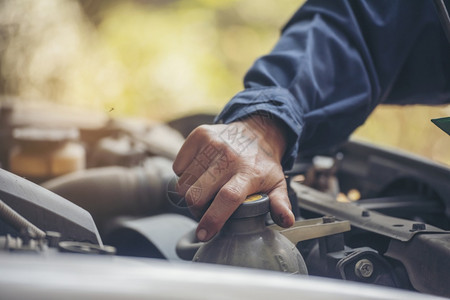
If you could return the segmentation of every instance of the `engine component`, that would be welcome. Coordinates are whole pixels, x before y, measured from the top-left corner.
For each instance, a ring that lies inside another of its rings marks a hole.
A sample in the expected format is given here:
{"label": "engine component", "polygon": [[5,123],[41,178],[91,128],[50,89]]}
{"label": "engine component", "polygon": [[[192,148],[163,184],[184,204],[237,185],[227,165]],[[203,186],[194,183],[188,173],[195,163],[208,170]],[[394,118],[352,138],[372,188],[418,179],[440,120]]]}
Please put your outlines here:
{"label": "engine component", "polygon": [[19,232],[28,231],[33,235],[39,238],[43,238],[47,235],[45,233],[33,224],[24,218],[19,214],[12,209],[2,201],[0,199],[0,218],[15,229],[15,230]]}
{"label": "engine component", "polygon": [[114,166],[133,167],[139,165],[147,156],[146,149],[141,143],[137,143],[130,137],[124,134],[111,137],[105,137],[98,141],[91,153],[90,158],[89,167],[95,167]]}
{"label": "engine component", "polygon": [[[271,229],[278,231],[287,238],[294,244],[307,240],[324,237],[332,239],[336,235],[350,230],[350,223],[347,221],[342,221],[336,220],[336,218],[332,216],[327,216],[322,218],[317,218],[305,220],[299,220],[294,223],[294,225],[289,228],[283,228],[274,224],[267,227]],[[204,243],[197,240],[195,233],[195,229],[194,231],[187,232],[179,241],[177,245],[177,253],[179,257],[185,260],[192,260],[195,254]]]}
{"label": "engine component", "polygon": [[116,253],[116,249],[114,247],[110,246],[105,246],[95,245],[90,243],[86,243],[74,241],[63,241],[58,244],[59,250],[61,252],[65,252],[83,254],[94,254],[109,255],[113,255]]}
{"label": "engine component", "polygon": [[[61,233],[61,240],[85,241],[102,246],[102,243],[97,228],[90,214],[86,211],[63,198],[25,179],[15,175],[7,171],[0,169],[0,199],[12,209],[18,213],[27,220],[43,231],[56,231]],[[0,219],[0,235],[10,234],[14,236],[21,236],[19,232],[2,219]]]}
{"label": "engine component", "polygon": [[[350,251],[341,251],[342,256],[337,263],[337,268],[341,276],[344,280],[348,280],[375,284],[394,287],[403,287],[395,274],[392,266],[380,255],[374,250],[367,247],[353,249]],[[339,257],[338,253],[334,253],[334,258],[338,259]]]}
{"label": "engine component", "polygon": [[339,193],[339,186],[338,181],[336,175],[337,168],[339,163],[342,159],[342,154],[338,154],[335,158],[327,156],[314,156],[312,160],[312,166],[308,169],[304,183],[306,185],[318,190],[329,194],[335,197],[337,197]]}
{"label": "engine component", "polygon": [[410,280],[415,289],[425,293],[429,293],[443,296],[450,297],[450,286],[448,283],[448,276],[450,268],[450,260],[448,259],[450,255],[450,232],[434,233],[423,232],[419,231],[411,240],[406,243],[396,240],[391,240],[386,255],[399,261],[405,266]]}
{"label": "engine component", "polygon": [[45,240],[41,239],[25,238],[25,239],[18,237],[13,237],[8,234],[5,236],[0,236],[0,250],[13,251],[25,253],[24,252],[40,253],[40,252],[48,250],[47,244],[46,244]]}
{"label": "engine component", "polygon": [[109,225],[104,240],[107,244],[116,247],[118,255],[157,258],[164,258],[172,261],[181,260],[176,251],[176,247],[177,243],[181,237],[195,228],[198,223],[188,217],[176,214],[162,214],[160,215],[141,218],[118,218],[112,221]]}
{"label": "engine component", "polygon": [[19,175],[24,176],[33,181],[37,182],[41,182],[50,178],[72,172],[85,169],[85,151],[83,147],[75,141],[79,134],[77,130],[73,129],[26,128],[18,128],[13,131],[13,136],[16,146],[11,149],[9,156],[9,165],[12,172]]}
{"label": "engine component", "polygon": [[[352,203],[343,203],[335,201],[335,199],[326,194],[300,184],[294,182],[290,185],[297,194],[300,208],[310,211],[325,215],[334,215],[340,219],[349,220],[353,226],[391,238],[407,242],[418,232],[420,228],[413,229],[418,222],[388,216],[372,211],[367,210]],[[445,231],[432,225],[427,225],[423,231],[430,232],[441,233]]]}
{"label": "engine component", "polygon": [[13,109],[12,103],[0,102],[0,167],[5,169],[9,168],[8,164],[9,148],[11,144],[12,138],[12,131],[13,129],[11,125],[11,120]]}
{"label": "engine component", "polygon": [[203,245],[197,252],[194,257],[193,262],[199,262],[212,263],[262,269],[279,271],[294,274],[307,274],[307,269],[304,261],[297,249],[289,240],[277,231],[271,229],[265,226],[265,219],[266,215],[269,211],[269,200],[268,195],[256,194],[248,197],[239,207],[225,224],[222,230],[211,240]]}
{"label": "engine component", "polygon": [[[447,258],[450,254],[450,231],[446,231],[428,224],[388,216],[372,211],[367,210],[352,203],[340,203],[328,195],[293,182],[292,187],[297,194],[299,201],[299,206],[303,209],[322,214],[334,214],[338,217],[349,220],[353,226],[376,235],[386,241],[388,249],[384,256],[396,259],[401,262],[407,271],[413,288],[421,292],[432,293],[448,297],[450,292],[446,283],[446,277],[441,275],[448,273],[449,266]],[[358,278],[358,276],[351,275],[356,264],[355,260],[348,269],[341,262],[341,272],[348,278]],[[385,272],[390,274],[390,270],[383,261],[379,266],[384,266]],[[386,277],[380,278],[385,283]],[[389,279],[393,284],[396,280]]]}
{"label": "engine component", "polygon": [[120,215],[137,216],[142,216],[155,214],[161,212],[164,206],[168,204],[166,196],[166,186],[169,178],[175,176],[171,167],[171,161],[167,159],[158,157],[148,159],[145,163],[143,167],[127,168],[121,167],[111,167],[95,168],[59,177],[44,183],[43,186],[48,189],[78,205],[90,212],[100,229],[110,220]]}
{"label": "engine component", "polygon": [[295,244],[299,242],[307,240],[336,234],[348,231],[350,230],[350,223],[347,221],[342,221],[336,220],[335,216],[324,216],[326,217],[303,220],[299,220],[294,223],[294,225],[288,228],[283,228],[274,224],[268,227],[277,230]]}

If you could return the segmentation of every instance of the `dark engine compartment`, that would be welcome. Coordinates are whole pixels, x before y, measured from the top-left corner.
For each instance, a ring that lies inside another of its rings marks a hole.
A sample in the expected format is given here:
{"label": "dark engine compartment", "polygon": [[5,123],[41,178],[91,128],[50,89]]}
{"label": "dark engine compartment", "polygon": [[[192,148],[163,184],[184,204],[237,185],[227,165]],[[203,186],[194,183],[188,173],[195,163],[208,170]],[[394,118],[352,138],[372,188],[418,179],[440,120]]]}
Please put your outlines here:
{"label": "dark engine compartment", "polygon": [[[79,143],[85,149],[84,166],[66,174],[55,176],[27,176],[33,183],[8,171],[11,167],[9,154],[14,147],[35,147],[30,144],[50,144],[48,136],[24,141],[14,133],[27,127],[54,128],[51,119],[45,126],[25,122],[14,111],[14,106],[3,106],[0,133],[0,205],[0,253],[26,253],[34,255],[57,255],[62,252],[155,258],[173,261],[190,259],[199,245],[191,233],[196,225],[184,203],[176,197],[173,186],[176,178],[171,169],[171,162],[185,136],[199,124],[213,122],[211,115],[196,115],[177,119],[165,124],[129,123],[107,118],[100,126],[83,127],[82,121],[74,127],[79,133],[77,138],[59,138],[58,146],[69,141]],[[292,170],[286,173],[293,210],[299,222],[321,218],[323,223],[338,225],[339,221],[348,221],[352,227],[348,232],[322,235],[317,228],[318,237],[300,241],[297,245],[306,262],[310,275],[381,285],[450,297],[450,287],[447,283],[450,267],[450,168],[412,155],[355,141],[351,141],[327,152],[299,158]],[[185,238],[190,239],[186,249],[176,249],[178,242]]]}

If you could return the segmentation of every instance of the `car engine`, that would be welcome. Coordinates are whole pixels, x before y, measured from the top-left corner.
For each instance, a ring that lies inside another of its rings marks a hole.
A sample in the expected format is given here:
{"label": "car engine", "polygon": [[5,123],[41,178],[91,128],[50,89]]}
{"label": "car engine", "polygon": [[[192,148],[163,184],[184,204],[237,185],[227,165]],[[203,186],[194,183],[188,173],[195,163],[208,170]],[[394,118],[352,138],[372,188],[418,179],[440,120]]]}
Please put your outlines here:
{"label": "car engine", "polygon": [[[24,278],[22,294],[8,280],[19,282],[28,267],[35,267],[50,285],[57,280],[59,270],[67,276],[97,274],[99,288],[107,280],[115,280],[111,274],[98,273],[109,268],[108,262],[117,264],[124,274],[134,274],[133,263],[149,260],[153,262],[153,271],[162,274],[173,267],[160,263],[191,261],[202,244],[196,240],[194,232],[197,222],[191,215],[185,202],[177,196],[174,187],[176,180],[171,165],[184,139],[195,126],[213,121],[213,116],[200,114],[179,118],[165,123],[113,118],[100,114],[73,111],[53,104],[36,105],[12,101],[1,103],[0,112],[0,262],[10,274],[0,278],[0,295],[25,295],[33,289]],[[266,225],[278,231],[295,244],[305,262],[310,277],[325,278],[332,289],[336,280],[359,283],[421,293],[417,299],[430,295],[450,297],[450,287],[447,283],[450,267],[450,167],[396,150],[379,147],[359,141],[351,140],[325,152],[299,156],[292,170],[286,172],[290,199],[297,222],[291,229],[281,229],[266,217]],[[77,266],[79,257],[86,257],[91,268],[89,272]],[[397,299],[374,294],[365,298],[361,294],[353,299]],[[87,281],[80,281],[80,287],[87,287],[82,294],[72,294],[72,298],[90,294]],[[121,284],[136,288],[136,284],[125,278]],[[200,274],[206,278],[209,270],[200,269]],[[55,299],[65,295],[53,290]],[[174,275],[173,282],[181,285],[181,280]],[[185,264],[177,272],[187,272]],[[45,276],[47,268],[56,272]],[[289,277],[289,284],[296,285],[295,280]]]}

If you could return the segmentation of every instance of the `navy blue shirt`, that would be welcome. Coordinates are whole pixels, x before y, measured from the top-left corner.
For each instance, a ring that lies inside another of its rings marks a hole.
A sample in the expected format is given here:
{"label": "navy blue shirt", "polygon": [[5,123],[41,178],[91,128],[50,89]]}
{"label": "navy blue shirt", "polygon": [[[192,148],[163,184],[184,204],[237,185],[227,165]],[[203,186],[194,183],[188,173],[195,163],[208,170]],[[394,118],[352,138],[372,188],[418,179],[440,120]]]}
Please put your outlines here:
{"label": "navy blue shirt", "polygon": [[450,103],[450,45],[446,38],[432,0],[378,0],[368,1],[318,0],[306,2],[294,15],[285,27],[279,40],[271,53],[258,59],[250,69],[244,79],[245,89],[232,98],[217,118],[217,122],[229,123],[259,112],[265,112],[285,123],[287,139],[287,148],[282,163],[284,169],[291,169],[298,151],[309,152],[321,150],[346,140],[353,131],[362,124],[379,103],[400,104],[435,104]]}

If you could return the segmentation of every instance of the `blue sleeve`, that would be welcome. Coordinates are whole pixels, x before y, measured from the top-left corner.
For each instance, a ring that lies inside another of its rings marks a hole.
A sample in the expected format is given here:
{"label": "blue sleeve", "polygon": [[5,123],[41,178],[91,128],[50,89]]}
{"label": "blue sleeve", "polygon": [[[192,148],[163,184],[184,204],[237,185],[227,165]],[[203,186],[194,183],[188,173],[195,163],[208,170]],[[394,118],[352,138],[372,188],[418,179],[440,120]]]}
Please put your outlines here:
{"label": "blue sleeve", "polygon": [[271,53],[258,59],[244,77],[244,90],[231,99],[217,118],[217,122],[229,123],[259,112],[265,112],[285,124],[287,137],[287,148],[282,163],[285,169],[291,168],[299,150],[306,153],[326,149],[347,139],[352,132],[365,121],[368,116],[379,103],[393,103],[397,104],[420,103],[437,104],[450,102],[450,47],[441,26],[432,1],[424,0],[378,0],[370,1],[319,0],[306,2],[294,15],[284,28],[281,37]]}

